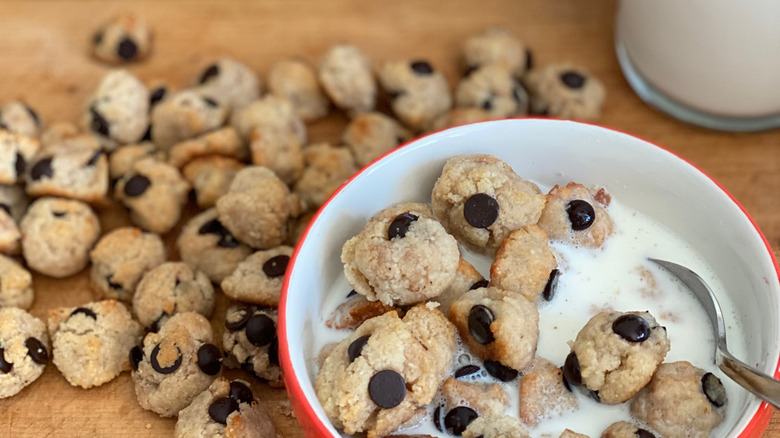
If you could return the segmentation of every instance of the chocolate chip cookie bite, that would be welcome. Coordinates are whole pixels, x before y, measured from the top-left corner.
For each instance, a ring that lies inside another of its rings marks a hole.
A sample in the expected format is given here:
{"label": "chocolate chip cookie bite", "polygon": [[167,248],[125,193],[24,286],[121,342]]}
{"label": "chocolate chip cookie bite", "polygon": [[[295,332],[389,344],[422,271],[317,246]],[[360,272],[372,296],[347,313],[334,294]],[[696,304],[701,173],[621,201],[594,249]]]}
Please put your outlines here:
{"label": "chocolate chip cookie bite", "polygon": [[267,306],[278,307],[284,275],[294,248],[287,246],[280,246],[268,250],[258,251],[248,257],[238,265],[235,271],[221,282],[220,287],[229,298],[239,301]]}
{"label": "chocolate chip cookie bite", "polygon": [[557,279],[553,271],[557,269],[558,264],[549,246],[546,233],[536,225],[529,225],[510,233],[500,246],[490,270],[491,285],[504,290],[521,294],[529,300],[535,302],[546,290],[550,291],[547,295],[551,297],[554,289],[547,284]]}
{"label": "chocolate chip cookie bite", "polygon": [[519,418],[524,424],[530,427],[536,427],[541,421],[558,416],[577,410],[579,406],[576,396],[564,383],[562,370],[551,362],[538,356],[529,368],[520,379]]}
{"label": "chocolate chip cookie bite", "polygon": [[404,143],[412,139],[412,134],[393,118],[377,112],[371,112],[356,116],[347,126],[342,137],[343,142],[353,154],[357,166],[362,167],[367,165],[376,159]]}
{"label": "chocolate chip cookie bite", "polygon": [[445,316],[449,316],[451,305],[457,299],[470,290],[488,286],[489,281],[482,276],[469,262],[461,258],[453,280],[443,293],[428,301],[436,302],[440,304],[439,308]]}
{"label": "chocolate chip cookie bite", "polygon": [[141,140],[149,124],[149,92],[143,83],[126,70],[114,70],[105,76],[92,96],[87,100],[85,113],[82,118],[82,127],[97,137],[102,147],[107,151],[112,151],[120,145],[135,143]]}
{"label": "chocolate chip cookie bite", "polygon": [[528,433],[518,421],[513,417],[506,415],[488,418],[482,417],[477,418],[468,424],[462,435],[465,438],[529,438]]}
{"label": "chocolate chip cookie bite", "polygon": [[533,56],[529,48],[524,44],[508,29],[500,27],[491,27],[469,38],[465,43],[463,49],[464,62],[467,69],[490,64],[497,64],[505,68],[517,77],[521,77],[533,68]]}
{"label": "chocolate chip cookie bite", "polygon": [[165,152],[160,150],[150,141],[144,141],[137,144],[124,145],[110,153],[108,159],[109,175],[112,182],[117,180],[126,174],[131,172],[134,163],[144,158],[152,157],[162,161],[165,160]]}
{"label": "chocolate chip cookie bite", "polygon": [[262,90],[262,84],[257,74],[246,65],[232,58],[224,57],[212,62],[202,70],[197,79],[197,88],[205,95],[214,99],[231,112],[242,108],[258,98]]}
{"label": "chocolate chip cookie bite", "polygon": [[346,278],[355,291],[372,301],[378,300],[387,305],[402,305],[413,304],[440,295],[454,279],[460,258],[457,242],[433,216],[429,206],[417,203],[404,203],[383,210],[372,217],[358,235],[351,238],[343,245],[341,257]]}
{"label": "chocolate chip cookie bite", "polygon": [[0,399],[11,397],[36,380],[42,373],[49,360],[50,345],[44,322],[34,317],[22,309],[10,307],[8,308],[0,308]]}
{"label": "chocolate chip cookie bite", "polygon": [[34,292],[31,273],[14,259],[0,254],[0,296],[0,308],[11,307],[15,307],[27,310],[32,306],[34,299]]}
{"label": "chocolate chip cookie bite", "polygon": [[366,55],[355,46],[347,44],[343,44],[332,47],[325,55],[319,65],[318,77],[326,94],[336,106],[344,111],[351,117],[373,110],[376,102],[377,86],[374,78],[370,61]]}
{"label": "chocolate chip cookie bite", "polygon": [[240,368],[256,378],[266,381],[272,387],[284,387],[278,356],[278,340],[276,334],[277,310],[250,305],[237,304],[228,308],[225,321],[225,329],[222,340],[226,358],[225,365],[234,368]]}
{"label": "chocolate chip cookie bite", "polygon": [[26,211],[29,203],[29,199],[21,186],[17,185],[6,185],[0,184],[0,253],[10,255],[18,255],[21,249],[21,232],[19,228],[19,223]]}
{"label": "chocolate chip cookie bite", "polygon": [[92,35],[91,46],[92,55],[101,61],[111,64],[120,64],[139,61],[147,57],[151,50],[152,31],[147,22],[141,16],[131,13],[122,13],[101,25]]}
{"label": "chocolate chip cookie bite", "polygon": [[620,421],[612,424],[602,433],[601,438],[655,438],[656,435],[646,429],[642,428],[635,424],[625,421]]}
{"label": "chocolate chip cookie bite", "polygon": [[305,209],[311,211],[318,209],[340,185],[349,179],[358,170],[350,150],[344,147],[333,147],[326,143],[319,143],[307,146],[303,150],[304,162],[305,166],[301,176],[294,184],[294,192],[298,194]]}
{"label": "chocolate chip cookie bite", "polygon": [[41,147],[40,143],[37,139],[20,134],[13,133],[4,129],[0,129],[0,184],[14,184],[23,182],[28,165]]}
{"label": "chocolate chip cookie bite", "polygon": [[546,115],[555,118],[590,121],[599,119],[606,94],[605,89],[601,82],[587,71],[581,68],[566,64],[552,65],[531,71],[524,79],[530,98],[530,113],[535,114]]}
{"label": "chocolate chip cookie bite", "polygon": [[176,143],[193,138],[222,126],[228,114],[228,108],[199,89],[181,90],[155,105],[151,112],[151,139],[156,146],[163,151],[168,151]]}
{"label": "chocolate chip cookie bite", "polygon": [[390,311],[400,311],[397,308],[386,305],[380,301],[369,301],[365,296],[357,294],[353,289],[346,296],[345,301],[335,309],[326,322],[326,324],[329,328],[354,330],[367,320],[384,314]]}
{"label": "chocolate chip cookie bite", "polygon": [[546,201],[545,197],[534,183],[525,180],[518,176],[508,164],[492,155],[476,154],[451,158],[445,165],[441,175],[434,185],[432,196],[432,203],[435,214],[447,231],[462,243],[477,252],[493,256],[505,238],[513,231],[535,223],[539,220]]}
{"label": "chocolate chip cookie bite", "polygon": [[589,189],[578,183],[570,182],[565,186],[554,186],[547,195],[547,202],[537,224],[547,233],[549,239],[562,241],[580,246],[591,247],[600,247],[613,232],[614,224],[606,209],[611,199],[610,195],[602,188],[595,188]]}
{"label": "chocolate chip cookie bite", "polygon": [[273,65],[268,74],[268,87],[271,94],[285,97],[289,99],[299,117],[305,122],[311,122],[326,116],[330,110],[330,102],[324,92],[317,77],[317,72],[309,63],[302,59],[291,59],[280,61]]}
{"label": "chocolate chip cookie bite", "polygon": [[42,129],[43,124],[37,112],[31,107],[22,101],[16,100],[10,100],[0,104],[0,129],[30,137],[37,137]]}
{"label": "chocolate chip cookie bite", "polygon": [[[445,409],[440,413],[443,417],[441,421],[447,430],[456,435],[461,434],[467,425],[458,419],[474,417],[472,412],[481,417],[491,417],[503,415],[509,404],[509,396],[499,383],[490,383],[468,382],[450,376],[442,383],[441,390],[445,403]],[[459,423],[463,427],[458,427],[453,423]]]}
{"label": "chocolate chip cookie bite", "polygon": [[661,364],[646,387],[639,392],[631,402],[630,409],[633,416],[646,423],[663,436],[680,436],[704,438],[709,437],[712,430],[724,420],[727,403],[727,395],[721,381],[713,374],[698,368],[686,361]]}
{"label": "chocolate chip cookie bite", "polygon": [[582,386],[596,400],[605,404],[618,404],[629,400],[647,384],[670,349],[670,343],[666,335],[666,331],[649,312],[628,312],[606,311],[594,315],[579,332],[574,342],[570,344],[572,349],[563,366],[563,371],[567,384],[574,386]]}
{"label": "chocolate chip cookie bite", "polygon": [[390,96],[393,113],[408,127],[413,131],[420,132],[436,118],[449,110],[452,105],[452,98],[446,78],[427,61],[423,60],[410,60],[385,63],[378,72],[379,80],[385,92]]}
{"label": "chocolate chip cookie bite", "polygon": [[489,117],[494,119],[516,116],[522,116],[528,113],[529,105],[529,99],[528,94],[521,82],[504,66],[497,64],[485,64],[468,71],[467,75],[463,77],[457,87],[455,94],[455,102],[458,107],[474,107],[484,109]]}
{"label": "chocolate chip cookie bite", "polygon": [[162,325],[157,333],[147,333],[142,344],[127,349],[133,370],[132,377],[138,402],[145,409],[150,410],[164,417],[174,416],[191,403],[196,396],[209,387],[221,370],[222,355],[220,349],[213,344],[212,328],[208,320],[200,314],[192,312],[185,312],[174,315]]}

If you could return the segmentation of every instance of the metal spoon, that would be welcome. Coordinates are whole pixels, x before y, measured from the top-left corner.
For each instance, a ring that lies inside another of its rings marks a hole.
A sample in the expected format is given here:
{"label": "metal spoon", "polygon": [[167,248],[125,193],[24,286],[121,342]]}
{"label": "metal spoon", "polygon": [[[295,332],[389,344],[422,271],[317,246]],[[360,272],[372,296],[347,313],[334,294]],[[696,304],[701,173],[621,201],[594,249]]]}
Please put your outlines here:
{"label": "metal spoon", "polygon": [[737,383],[752,393],[780,410],[780,381],[779,381],[744,363],[732,356],[727,350],[725,326],[721,309],[715,296],[709,287],[699,275],[687,268],[672,262],[649,258],[653,262],[665,269],[675,276],[694,293],[708,314],[716,335],[715,362],[722,371]]}

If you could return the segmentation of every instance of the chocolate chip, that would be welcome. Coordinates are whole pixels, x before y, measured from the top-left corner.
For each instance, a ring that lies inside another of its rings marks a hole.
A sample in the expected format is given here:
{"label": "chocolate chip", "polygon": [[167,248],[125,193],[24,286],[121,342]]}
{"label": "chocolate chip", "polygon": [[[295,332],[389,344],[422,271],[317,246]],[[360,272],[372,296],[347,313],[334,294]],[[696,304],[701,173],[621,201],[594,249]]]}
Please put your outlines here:
{"label": "chocolate chip", "polygon": [[264,263],[262,268],[264,273],[270,278],[274,278],[281,277],[285,274],[290,258],[288,255],[278,255],[269,259]]}
{"label": "chocolate chip", "polygon": [[239,403],[247,403],[251,404],[253,402],[254,398],[253,394],[250,388],[246,385],[238,381],[233,381],[229,383],[230,388],[229,393],[229,397],[233,399]]}
{"label": "chocolate chip", "polygon": [[124,37],[119,43],[117,47],[117,55],[122,59],[126,61],[133,60],[131,59],[135,58],[138,52],[138,46],[132,39]]}
{"label": "chocolate chip", "polygon": [[151,133],[152,127],[150,123],[147,128],[142,138],[141,137],[141,141],[151,141]]}
{"label": "chocolate chip", "polygon": [[4,203],[0,203],[0,209],[4,210],[9,216],[12,216],[12,212],[10,206]]}
{"label": "chocolate chip", "polygon": [[492,376],[504,382],[512,381],[519,376],[519,372],[512,368],[502,364],[499,362],[491,360],[487,360],[482,364],[484,364],[486,371]]}
{"label": "chocolate chip", "polygon": [[30,175],[33,181],[36,181],[44,177],[51,178],[53,175],[53,170],[51,166],[52,158],[44,158],[33,165],[30,171]]}
{"label": "chocolate chip", "polygon": [[568,354],[562,367],[563,375],[567,382],[571,385],[578,386],[582,385],[581,371],[578,359],[575,353],[573,351]]}
{"label": "chocolate chip", "polygon": [[569,392],[573,392],[572,389],[572,388],[565,375],[563,372],[563,367],[560,367],[561,373],[562,382],[564,386]]}
{"label": "chocolate chip", "polygon": [[95,45],[99,45],[102,42],[103,38],[103,32],[102,30],[93,34],[92,40]]}
{"label": "chocolate chip", "polygon": [[476,289],[489,287],[489,282],[488,280],[483,278],[472,285],[469,290],[476,290]]}
{"label": "chocolate chip", "polygon": [[479,66],[471,65],[469,65],[463,73],[462,78],[466,78],[479,69]]}
{"label": "chocolate chip", "polygon": [[221,370],[221,365],[222,353],[217,346],[210,344],[204,344],[198,349],[197,356],[198,366],[202,372],[208,375],[215,375]]}
{"label": "chocolate chip", "polygon": [[582,88],[585,83],[586,78],[582,75],[573,71],[568,71],[561,73],[560,78],[563,83],[568,87],[572,89],[577,89]]}
{"label": "chocolate chip", "polygon": [[96,313],[92,310],[88,308],[83,307],[79,307],[75,309],[74,309],[69,316],[69,318],[73,317],[73,316],[78,314],[82,314],[95,320],[97,319],[97,317]]}
{"label": "chocolate chip", "polygon": [[269,361],[272,365],[280,366],[278,356],[278,339],[275,335],[269,347],[268,353]]}
{"label": "chocolate chip", "polygon": [[443,432],[443,431],[441,423],[441,411],[443,407],[441,404],[434,409],[433,416],[433,422],[434,426],[439,432]]}
{"label": "chocolate chip", "polygon": [[102,151],[96,151],[90,158],[85,165],[88,166],[93,166],[97,163],[99,159],[102,154]]}
{"label": "chocolate chip", "polygon": [[212,78],[218,76],[220,72],[220,67],[216,64],[212,64],[205,69],[202,73],[199,79],[199,84],[203,84]]}
{"label": "chocolate chip", "polygon": [[415,61],[410,64],[412,70],[418,75],[428,75],[433,74],[434,70],[430,64],[426,61]]}
{"label": "chocolate chip", "polygon": [[19,152],[16,153],[15,168],[17,176],[22,175],[24,172],[26,168],[26,162],[24,158]]}
{"label": "chocolate chip", "polygon": [[38,115],[30,106],[24,105],[25,108],[30,115],[33,119],[36,125],[40,125],[40,119]]}
{"label": "chocolate chip", "polygon": [[276,329],[274,321],[266,315],[262,314],[255,314],[247,321],[245,331],[247,339],[254,345],[260,347],[270,344],[274,338]]}
{"label": "chocolate chip", "polygon": [[110,130],[109,129],[109,123],[93,106],[89,109],[91,116],[92,120],[90,124],[90,129],[95,132],[102,135],[102,136],[109,137]]}
{"label": "chocolate chip", "polygon": [[477,193],[469,198],[464,205],[464,216],[466,221],[472,226],[476,228],[486,228],[493,224],[498,217],[499,211],[499,206],[496,200],[492,197],[483,193]]}
{"label": "chocolate chip", "polygon": [[444,424],[446,429],[449,433],[460,437],[472,421],[478,418],[477,412],[468,407],[462,406],[458,406],[448,412],[445,417]]}
{"label": "chocolate chip", "polygon": [[370,335],[365,335],[356,339],[349,345],[347,350],[350,363],[352,363],[356,358],[360,356],[363,349],[370,337]]}
{"label": "chocolate chip", "polygon": [[67,216],[67,213],[65,212],[56,211],[52,211],[52,215],[57,218],[63,218]]}
{"label": "chocolate chip", "polygon": [[106,281],[109,288],[116,291],[123,291],[123,288],[124,289],[122,285],[118,283],[112,282],[113,274],[110,274],[106,276]]}
{"label": "chocolate chip", "polygon": [[720,379],[713,374],[708,372],[701,378],[702,390],[712,405],[719,408],[725,405],[727,398],[725,390]]}
{"label": "chocolate chip", "polygon": [[199,230],[199,234],[214,234],[218,236],[217,246],[227,248],[234,248],[239,246],[240,243],[216,218],[203,224]]}
{"label": "chocolate chip", "polygon": [[482,109],[489,111],[493,108],[492,99],[493,98],[489,98],[489,99],[484,100],[481,105]]}
{"label": "chocolate chip", "polygon": [[551,272],[542,294],[543,298],[547,301],[551,301],[555,294],[560,273],[559,269],[553,269]]}
{"label": "chocolate chip", "polygon": [[534,62],[533,56],[532,52],[528,49],[526,49],[525,54],[525,64],[526,70],[530,70],[533,68]]}
{"label": "chocolate chip", "polygon": [[645,429],[639,428],[635,431],[635,435],[640,438],[656,438],[655,435]]}
{"label": "chocolate chip", "polygon": [[392,221],[388,228],[388,239],[391,240],[396,237],[400,238],[404,238],[410,227],[413,222],[417,221],[419,217],[416,215],[407,212],[399,215]]}
{"label": "chocolate chip", "polygon": [[613,332],[629,342],[644,342],[650,335],[650,327],[645,319],[635,314],[626,314],[619,317],[613,322],[612,327]]}
{"label": "chocolate chip", "polygon": [[207,96],[203,96],[202,98],[204,102],[208,105],[212,107],[218,107],[218,102],[212,98]]}
{"label": "chocolate chip", "polygon": [[376,405],[385,409],[391,409],[397,406],[404,400],[406,393],[406,383],[403,377],[395,371],[387,369],[378,372],[371,377],[368,386],[369,395]]}
{"label": "chocolate chip", "polygon": [[358,294],[357,293],[354,289],[350,291],[346,297],[348,299]]}
{"label": "chocolate chip", "polygon": [[124,188],[124,194],[129,197],[134,197],[142,195],[149,187],[151,185],[151,181],[144,175],[137,174],[130,177],[126,182]]}
{"label": "chocolate chip", "polygon": [[154,106],[158,103],[165,97],[167,93],[167,89],[163,86],[159,86],[153,90],[150,94],[150,107]]}
{"label": "chocolate chip", "polygon": [[598,403],[601,403],[601,400],[599,395],[599,391],[588,390],[588,392],[587,392],[589,397]]}
{"label": "chocolate chip", "polygon": [[162,367],[159,363],[157,358],[160,348],[159,344],[154,347],[154,348],[151,354],[150,361],[152,368],[157,372],[161,374],[170,374],[176,371],[180,366],[182,362],[182,357],[181,352],[178,347],[176,347],[178,354],[177,358],[172,365],[166,367]]}
{"label": "chocolate chip", "polygon": [[48,363],[48,357],[47,350],[44,344],[40,341],[34,337],[30,337],[25,341],[25,345],[28,351],[28,354],[35,363],[39,364],[44,365]]}
{"label": "chocolate chip", "polygon": [[480,371],[481,367],[471,364],[473,365],[466,365],[458,369],[454,373],[454,377],[457,378],[463,377],[474,374]]}
{"label": "chocolate chip", "polygon": [[495,320],[495,318],[491,310],[487,307],[483,305],[475,305],[470,310],[468,320],[468,326],[471,336],[480,344],[485,345],[494,341],[494,336],[490,328],[491,323]]}
{"label": "chocolate chip", "polygon": [[129,353],[129,358],[130,364],[133,370],[138,370],[138,366],[143,359],[144,355],[143,349],[139,346],[134,346]]}
{"label": "chocolate chip", "polygon": [[247,323],[251,317],[253,312],[252,307],[244,306],[238,309],[238,313],[241,315],[239,319],[234,321],[226,320],[225,325],[226,329],[232,331],[236,331],[242,329]]}
{"label": "chocolate chip", "polygon": [[3,347],[0,347],[0,372],[5,373],[5,374],[10,373],[12,369],[14,364],[10,362],[7,361],[4,355],[5,351]]}
{"label": "chocolate chip", "polygon": [[239,410],[239,404],[233,399],[229,397],[225,397],[214,400],[208,409],[209,416],[216,422],[223,424],[227,424],[227,418],[234,412]]}
{"label": "chocolate chip", "polygon": [[585,230],[591,226],[595,220],[595,212],[591,204],[583,200],[573,200],[567,204],[566,209],[572,230],[577,231]]}

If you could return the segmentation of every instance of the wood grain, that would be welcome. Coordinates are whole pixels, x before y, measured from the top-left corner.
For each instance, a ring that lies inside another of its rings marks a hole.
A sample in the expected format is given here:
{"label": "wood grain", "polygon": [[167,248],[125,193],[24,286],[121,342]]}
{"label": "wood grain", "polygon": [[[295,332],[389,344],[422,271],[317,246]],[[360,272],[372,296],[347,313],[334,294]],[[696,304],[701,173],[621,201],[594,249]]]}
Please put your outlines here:
{"label": "wood grain", "polygon": [[[146,61],[128,68],[144,80],[162,79],[181,89],[192,83],[199,70],[217,55],[230,55],[242,60],[264,76],[275,61],[298,55],[314,62],[334,43],[353,42],[366,51],[375,63],[393,59],[426,58],[446,74],[452,85],[458,78],[458,50],[465,38],[487,26],[499,24],[511,29],[533,48],[537,64],[568,61],[587,67],[607,85],[608,97],[600,124],[644,138],[677,153],[714,178],[742,204],[763,231],[774,251],[780,250],[780,131],[751,134],[718,133],[685,125],[645,106],[631,91],[619,71],[613,48],[614,1],[549,1],[397,0],[390,2],[351,0],[307,1],[296,0],[228,1],[221,0],[179,1],[106,1],[64,0],[56,1],[0,1],[0,100],[21,97],[37,109],[45,121],[78,121],[85,100],[109,68],[87,57],[87,43],[95,26],[118,11],[135,11],[146,17],[156,31],[153,55]],[[52,365],[37,382],[14,398],[0,401],[0,436],[115,437],[165,436],[172,434],[174,419],[163,419],[138,407],[127,373],[107,384],[89,391],[70,387]],[[61,281],[35,276],[36,300],[32,313],[40,317],[53,307],[79,304],[92,299],[84,273]],[[270,410],[281,433],[287,438],[304,436],[294,419],[284,414],[286,396],[283,390],[271,390],[258,384],[253,387]],[[309,127],[311,141],[337,140],[346,121],[341,115],[334,115]],[[104,231],[129,222],[125,213],[115,206],[100,211]],[[780,438],[780,417],[777,413],[763,437]],[[221,300],[215,314],[222,314],[226,301]],[[170,245],[174,232],[166,238]]]}

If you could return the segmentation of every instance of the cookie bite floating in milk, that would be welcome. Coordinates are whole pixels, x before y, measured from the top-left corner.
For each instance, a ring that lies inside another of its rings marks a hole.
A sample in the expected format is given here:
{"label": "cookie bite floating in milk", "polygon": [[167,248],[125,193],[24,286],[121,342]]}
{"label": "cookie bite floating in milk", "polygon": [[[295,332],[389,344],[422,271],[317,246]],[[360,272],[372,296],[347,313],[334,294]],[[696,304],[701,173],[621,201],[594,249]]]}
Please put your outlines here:
{"label": "cookie bite floating in milk", "polygon": [[554,186],[547,195],[547,202],[539,220],[538,224],[547,234],[550,239],[587,247],[600,247],[613,232],[614,224],[606,209],[611,201],[611,196],[602,188],[595,188],[589,189],[581,184],[570,182],[565,186]]}

